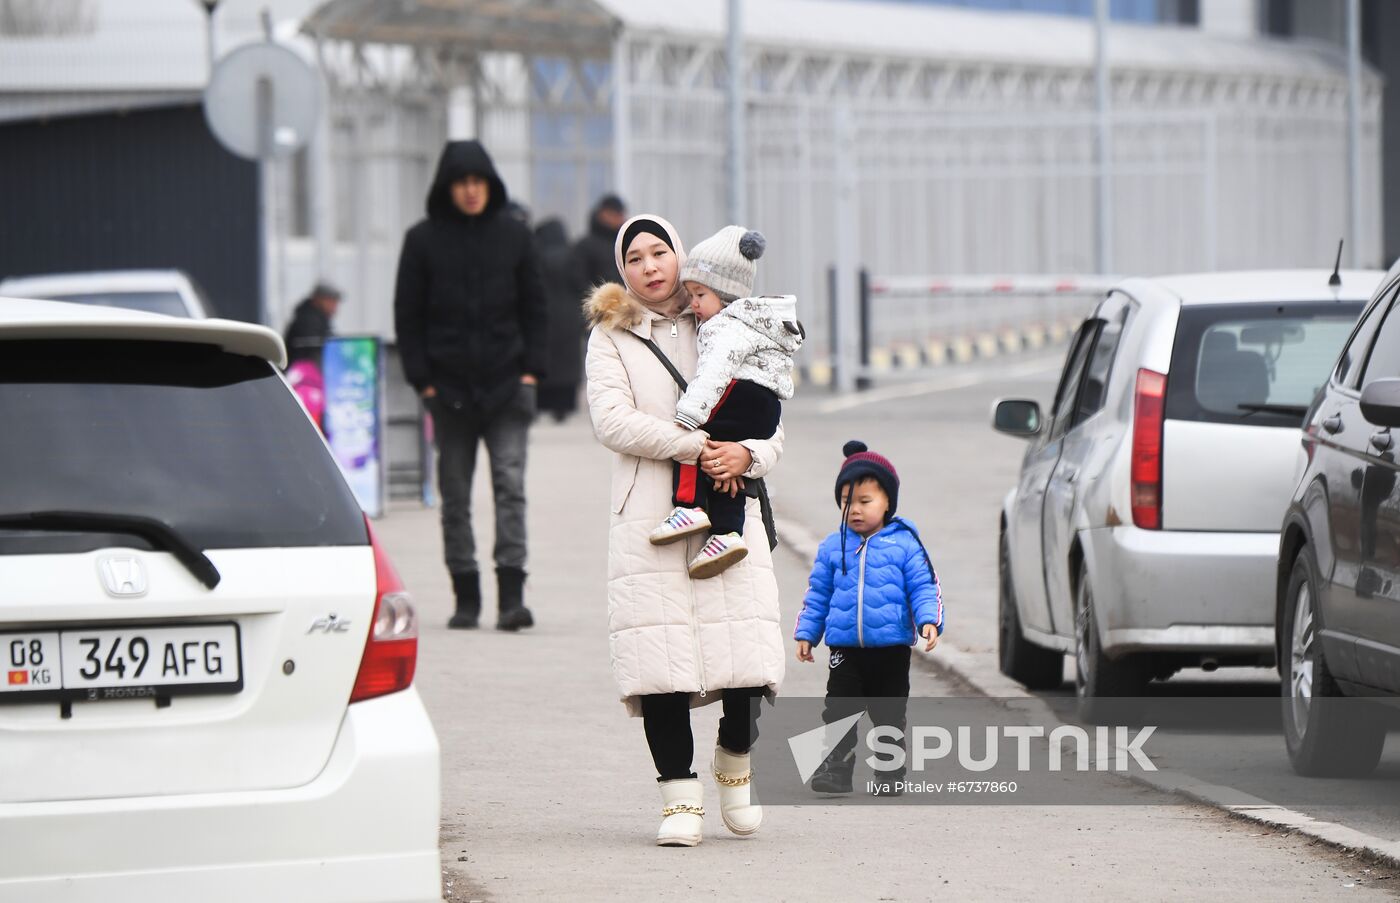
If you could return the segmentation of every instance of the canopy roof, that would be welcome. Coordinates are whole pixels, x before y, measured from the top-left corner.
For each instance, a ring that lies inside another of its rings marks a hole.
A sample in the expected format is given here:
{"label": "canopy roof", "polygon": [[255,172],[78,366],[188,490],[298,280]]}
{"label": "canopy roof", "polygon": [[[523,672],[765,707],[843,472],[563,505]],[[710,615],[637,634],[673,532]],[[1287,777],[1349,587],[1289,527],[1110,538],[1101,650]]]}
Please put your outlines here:
{"label": "canopy roof", "polygon": [[[722,40],[726,25],[726,0],[697,0],[660,4],[655,0],[327,0],[306,21],[306,30],[323,37],[359,42],[434,45],[449,43],[487,50],[606,55],[618,30],[710,43]],[[843,0],[766,0],[744,4],[744,36],[752,45],[804,49],[816,54],[851,54],[901,59],[944,60],[1082,68],[1093,60],[1093,29],[1090,20],[1065,16],[977,11],[937,5]],[[1109,59],[1117,67],[1171,71],[1256,73],[1261,75],[1337,77],[1344,72],[1344,58],[1339,49],[1316,43],[1222,36],[1192,28],[1115,24],[1110,28]]]}

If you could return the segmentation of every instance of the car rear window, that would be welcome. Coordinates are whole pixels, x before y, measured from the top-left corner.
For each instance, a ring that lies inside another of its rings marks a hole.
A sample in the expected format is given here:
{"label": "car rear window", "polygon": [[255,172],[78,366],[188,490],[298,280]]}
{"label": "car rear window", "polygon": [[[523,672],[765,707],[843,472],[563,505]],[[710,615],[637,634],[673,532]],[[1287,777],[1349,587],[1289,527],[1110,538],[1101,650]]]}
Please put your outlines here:
{"label": "car rear window", "polygon": [[1208,305],[1182,307],[1168,380],[1165,416],[1172,419],[1265,426],[1301,427],[1303,414],[1328,376],[1361,311],[1361,302],[1308,302],[1304,303]]}
{"label": "car rear window", "polygon": [[[0,516],[47,511],[75,511],[159,518],[200,549],[363,545],[368,541],[362,513],[323,442],[273,367],[264,360],[224,352],[213,346],[178,343],[118,341],[0,341],[0,474]],[[108,544],[149,548],[136,537],[44,533],[5,529],[0,530],[0,554],[86,551]]]}
{"label": "car rear window", "polygon": [[45,296],[44,300],[50,300],[91,305],[113,307],[180,317],[189,317],[190,313],[182,297],[177,292],[145,291],[114,292],[70,294],[53,294]]}

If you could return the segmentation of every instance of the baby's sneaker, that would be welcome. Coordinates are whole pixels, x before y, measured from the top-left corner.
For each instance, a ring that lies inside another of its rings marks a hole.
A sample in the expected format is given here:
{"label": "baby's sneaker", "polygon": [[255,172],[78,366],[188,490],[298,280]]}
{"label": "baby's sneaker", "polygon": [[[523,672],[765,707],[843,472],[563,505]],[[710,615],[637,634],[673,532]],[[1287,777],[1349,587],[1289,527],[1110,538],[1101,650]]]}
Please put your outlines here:
{"label": "baby's sneaker", "polygon": [[676,507],[664,521],[649,536],[652,545],[666,545],[709,530],[711,522],[706,512],[699,508]]}
{"label": "baby's sneaker", "polygon": [[715,576],[744,559],[748,553],[747,545],[741,536],[734,531],[727,534],[712,536],[689,565],[689,575],[696,580]]}

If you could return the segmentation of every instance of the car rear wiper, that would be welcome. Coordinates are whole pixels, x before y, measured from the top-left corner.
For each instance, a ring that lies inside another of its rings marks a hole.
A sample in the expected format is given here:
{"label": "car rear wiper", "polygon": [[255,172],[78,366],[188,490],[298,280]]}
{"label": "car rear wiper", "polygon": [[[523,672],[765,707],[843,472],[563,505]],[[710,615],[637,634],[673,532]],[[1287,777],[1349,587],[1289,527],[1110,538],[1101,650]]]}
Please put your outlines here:
{"label": "car rear wiper", "polygon": [[38,531],[70,531],[87,530],[136,535],[169,552],[209,589],[216,588],[222,577],[213,563],[205,554],[169,525],[158,519],[142,516],[76,511],[42,511],[20,514],[0,514],[0,528],[14,528]]}
{"label": "car rear wiper", "polygon": [[1273,404],[1261,403],[1242,403],[1236,406],[1246,412],[1245,416],[1260,412],[1290,415],[1301,417],[1305,415],[1308,409],[1306,405]]}

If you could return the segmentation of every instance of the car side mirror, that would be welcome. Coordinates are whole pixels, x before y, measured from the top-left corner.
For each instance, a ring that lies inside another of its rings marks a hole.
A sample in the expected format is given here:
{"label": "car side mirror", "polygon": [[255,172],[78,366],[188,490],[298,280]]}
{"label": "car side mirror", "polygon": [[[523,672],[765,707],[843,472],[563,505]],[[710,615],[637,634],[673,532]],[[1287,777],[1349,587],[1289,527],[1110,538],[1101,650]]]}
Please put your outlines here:
{"label": "car side mirror", "polygon": [[998,399],[993,406],[992,426],[996,431],[1021,438],[1028,438],[1039,434],[1042,427],[1041,407],[1035,401],[1023,399]]}
{"label": "car side mirror", "polygon": [[1372,381],[1363,388],[1360,400],[1360,409],[1365,419],[1372,424],[1383,427],[1400,427],[1400,379],[1388,378]]}

